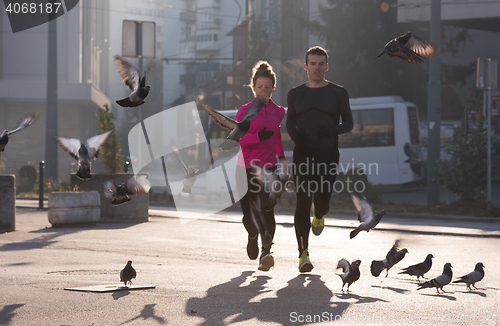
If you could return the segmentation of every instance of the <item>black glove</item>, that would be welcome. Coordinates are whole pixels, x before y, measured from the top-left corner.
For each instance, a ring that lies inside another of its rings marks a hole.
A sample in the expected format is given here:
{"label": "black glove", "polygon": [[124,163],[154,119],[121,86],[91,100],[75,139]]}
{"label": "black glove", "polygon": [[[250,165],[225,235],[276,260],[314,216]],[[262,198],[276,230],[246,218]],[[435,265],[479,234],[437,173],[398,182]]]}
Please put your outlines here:
{"label": "black glove", "polygon": [[260,141],[262,141],[270,138],[274,135],[274,131],[271,130],[267,131],[265,126],[263,129],[258,132],[258,136]]}

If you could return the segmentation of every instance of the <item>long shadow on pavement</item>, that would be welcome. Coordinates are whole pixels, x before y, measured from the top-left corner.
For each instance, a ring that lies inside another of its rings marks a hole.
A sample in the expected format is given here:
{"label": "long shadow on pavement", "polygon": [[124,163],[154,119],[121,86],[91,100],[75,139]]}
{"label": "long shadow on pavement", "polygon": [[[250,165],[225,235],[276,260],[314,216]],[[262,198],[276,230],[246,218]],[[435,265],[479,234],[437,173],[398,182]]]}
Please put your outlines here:
{"label": "long shadow on pavement", "polygon": [[[271,278],[267,276],[254,277],[247,285],[247,280],[252,277],[253,271],[246,271],[228,282],[217,285],[209,289],[204,298],[189,298],[185,310],[186,314],[201,317],[205,319],[200,325],[222,325],[230,323],[242,322],[254,319],[264,322],[274,322],[282,324],[328,321],[333,321],[336,316],[342,316],[343,312],[349,307],[350,303],[341,299],[347,299],[347,297],[332,301],[333,294],[319,275],[301,274],[288,281],[288,285],[276,292],[276,297],[265,297],[260,300],[256,299],[259,295],[272,291],[265,286]],[[380,299],[368,297],[362,297],[355,295],[349,295],[349,298],[358,298],[358,303],[379,301]]]}
{"label": "long shadow on pavement", "polygon": [[60,227],[52,228],[46,228],[30,231],[28,232],[31,234],[41,234],[41,235],[32,239],[20,242],[12,242],[0,246],[0,252],[5,251],[18,251],[36,249],[40,249],[48,246],[57,243],[55,239],[61,236],[80,232],[90,230],[115,230],[128,228],[141,223],[139,222],[135,223],[104,223],[91,226]]}
{"label": "long shadow on pavement", "polygon": [[15,310],[25,305],[23,304],[10,304],[12,305],[7,305],[3,307],[0,311],[0,325],[9,325],[12,319],[16,314]]}
{"label": "long shadow on pavement", "polygon": [[420,295],[425,296],[436,297],[445,298],[451,301],[455,301],[457,300],[456,297],[449,295],[437,294],[438,293],[434,294],[422,294]]}
{"label": "long shadow on pavement", "polygon": [[143,309],[139,315],[121,324],[122,325],[135,321],[142,319],[143,320],[152,319],[161,324],[166,324],[167,322],[164,318],[156,315],[155,312],[155,308],[154,308],[156,304],[146,304]]}
{"label": "long shadow on pavement", "polygon": [[372,285],[373,288],[377,288],[390,290],[400,294],[403,294],[407,292],[410,292],[410,290],[406,289],[399,288],[387,286],[384,286]]}

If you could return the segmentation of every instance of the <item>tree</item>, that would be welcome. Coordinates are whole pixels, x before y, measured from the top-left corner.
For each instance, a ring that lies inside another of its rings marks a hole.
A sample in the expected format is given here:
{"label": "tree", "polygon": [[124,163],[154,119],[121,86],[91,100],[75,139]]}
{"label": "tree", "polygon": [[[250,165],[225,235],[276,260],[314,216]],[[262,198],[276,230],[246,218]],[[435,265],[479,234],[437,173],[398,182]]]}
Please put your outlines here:
{"label": "tree", "polygon": [[[106,171],[110,173],[115,173],[119,171],[123,168],[124,162],[123,155],[118,154],[121,150],[121,145],[115,133],[112,133],[108,138],[101,148],[100,153],[101,161]],[[96,115],[98,122],[98,133],[100,134],[115,128],[112,121],[113,115],[111,111],[107,105],[104,105],[104,108],[97,108]]]}
{"label": "tree", "polygon": [[[442,161],[438,162],[436,174],[439,182],[445,187],[465,200],[485,199],[486,195],[485,192],[487,172],[487,166],[486,162],[487,152],[487,131],[483,123],[479,123],[479,128],[471,133],[469,138],[462,127],[457,130],[456,138],[452,141],[446,141],[445,148],[446,153],[451,154],[451,159],[447,161]],[[500,153],[500,145],[498,135],[492,142],[493,145],[492,152]],[[498,155],[492,155],[492,166],[495,167],[498,163]]]}
{"label": "tree", "polygon": [[[429,22],[406,23],[402,24],[397,22],[397,16],[398,0],[389,0],[383,1],[389,5],[384,8],[381,0],[327,0],[327,6],[320,5],[318,20],[296,18],[303,26],[319,37],[329,54],[329,69],[326,78],[345,87],[351,97],[399,95],[410,101],[415,102],[422,112],[421,117],[426,115],[428,84],[428,60],[420,65],[407,63],[385,55],[375,60],[376,56],[380,53],[388,41],[409,31],[422,38],[429,39]],[[458,53],[460,48],[469,40],[466,29],[454,29],[443,26],[441,54],[445,51],[452,54]],[[442,74],[443,82],[457,82],[456,78],[463,80],[473,72],[468,65],[457,73],[456,66],[446,66]]]}

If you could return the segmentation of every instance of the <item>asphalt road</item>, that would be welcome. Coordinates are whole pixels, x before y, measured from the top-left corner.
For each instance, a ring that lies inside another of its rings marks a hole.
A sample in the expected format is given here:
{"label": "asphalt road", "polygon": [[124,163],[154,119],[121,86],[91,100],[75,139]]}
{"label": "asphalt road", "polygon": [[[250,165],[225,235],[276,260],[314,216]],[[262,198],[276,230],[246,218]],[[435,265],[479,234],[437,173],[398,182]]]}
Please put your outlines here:
{"label": "asphalt road", "polygon": [[[351,241],[348,235],[354,221],[348,217],[337,216],[329,221],[321,237],[310,236],[310,258],[315,267],[311,274],[299,274],[295,236],[290,216],[279,216],[274,247],[275,267],[268,272],[257,271],[258,262],[246,258],[246,233],[237,216],[215,216],[209,219],[180,223],[179,219],[166,217],[173,214],[157,211],[148,223],[130,224],[119,223],[75,228],[50,228],[45,211],[18,208],[16,218],[16,231],[0,235],[0,271],[2,286],[0,301],[0,325],[294,325],[309,324],[326,325],[338,323],[360,325],[404,324],[409,325],[500,325],[500,265],[498,254],[500,243],[498,223],[474,223],[459,221],[423,221],[393,217],[369,233],[363,232]],[[454,278],[470,272],[478,261],[484,262],[486,277],[476,285],[485,290],[467,292],[465,285],[447,285],[445,290],[454,292],[438,296],[434,289],[417,290],[415,277],[396,274],[401,268],[422,261],[429,252],[435,256],[433,267],[426,276],[431,278],[441,274],[444,264],[449,261],[453,266]],[[119,272],[128,260],[132,260],[137,273],[134,285],[156,285],[156,289],[97,293],[66,291],[67,287],[119,284]],[[369,269],[371,260],[384,258],[394,240],[399,238],[409,251],[408,255],[390,271],[388,278],[371,276]],[[344,294],[340,291],[342,284],[335,268],[339,258],[361,259],[361,279],[350,287],[352,293]]]}

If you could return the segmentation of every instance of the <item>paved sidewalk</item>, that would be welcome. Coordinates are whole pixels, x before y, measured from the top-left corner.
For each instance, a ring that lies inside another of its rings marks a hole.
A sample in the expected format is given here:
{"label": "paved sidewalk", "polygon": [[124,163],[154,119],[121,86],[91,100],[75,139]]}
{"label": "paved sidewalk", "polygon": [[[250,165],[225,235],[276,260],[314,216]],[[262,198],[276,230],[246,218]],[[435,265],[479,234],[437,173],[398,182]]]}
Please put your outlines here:
{"label": "paved sidewalk", "polygon": [[[449,325],[451,318],[475,318],[475,325],[499,325],[500,285],[500,263],[496,257],[500,240],[499,223],[447,220],[422,220],[395,216],[385,217],[376,229],[349,240],[349,231],[357,224],[353,212],[344,215],[333,211],[321,236],[310,238],[310,253],[315,269],[309,274],[298,274],[296,243],[291,215],[278,211],[278,224],[273,249],[276,265],[268,272],[257,271],[258,261],[248,259],[245,248],[247,235],[241,223],[241,213],[236,211],[217,214],[197,220],[197,213],[192,213],[193,221],[184,224],[174,217],[176,211],[159,207],[151,208],[150,221],[145,223],[99,223],[95,226],[81,227],[51,228],[46,211],[33,208],[17,208],[16,231],[0,234],[0,276],[2,280],[2,294],[0,298],[0,325],[183,325],[300,325],[305,324],[330,325],[337,316],[354,325],[373,325],[373,318],[380,320],[381,315],[406,322],[393,323],[400,325],[428,325],[431,317],[434,325]],[[401,268],[420,261],[429,253],[433,253],[436,259],[428,277],[440,275],[444,262],[453,262],[455,277],[469,273],[477,261],[485,262],[487,276],[478,285],[486,290],[468,292],[462,284],[451,284],[444,288],[453,292],[437,296],[434,289],[418,290],[414,277],[396,274]],[[155,285],[154,289],[96,293],[66,291],[65,288],[112,285],[119,283],[119,273],[129,259],[138,272],[133,285],[142,286]],[[390,271],[389,278],[371,276],[369,268],[371,259],[382,259],[396,238],[401,238],[410,252],[403,262]],[[341,283],[335,269],[336,263],[342,257],[362,260],[360,280],[351,286],[351,294],[340,293]],[[314,316],[323,316],[315,323],[303,321]],[[454,323],[465,326],[471,323]]]}

